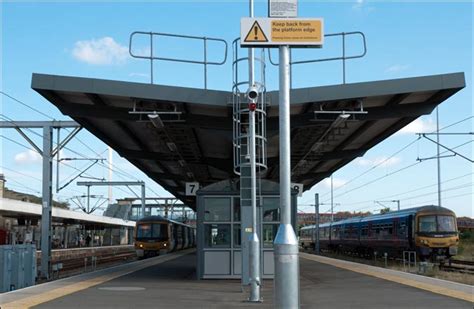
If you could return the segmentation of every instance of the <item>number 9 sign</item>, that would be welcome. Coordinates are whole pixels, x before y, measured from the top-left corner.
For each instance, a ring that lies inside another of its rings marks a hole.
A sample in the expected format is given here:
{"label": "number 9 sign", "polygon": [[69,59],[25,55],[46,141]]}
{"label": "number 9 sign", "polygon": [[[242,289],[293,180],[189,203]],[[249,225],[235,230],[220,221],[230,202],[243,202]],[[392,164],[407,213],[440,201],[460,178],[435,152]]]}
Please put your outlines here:
{"label": "number 9 sign", "polygon": [[298,193],[298,197],[301,197],[303,194],[303,188],[304,188],[303,184],[299,183],[291,183],[291,189],[297,191]]}

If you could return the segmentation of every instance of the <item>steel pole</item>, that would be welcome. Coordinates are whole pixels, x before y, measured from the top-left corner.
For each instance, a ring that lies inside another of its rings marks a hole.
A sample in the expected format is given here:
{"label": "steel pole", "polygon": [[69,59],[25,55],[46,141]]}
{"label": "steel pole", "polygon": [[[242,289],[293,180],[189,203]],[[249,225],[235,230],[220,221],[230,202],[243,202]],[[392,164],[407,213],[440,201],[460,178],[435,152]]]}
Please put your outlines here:
{"label": "steel pole", "polygon": [[280,199],[281,221],[274,243],[274,262],[275,266],[274,293],[274,303],[276,308],[299,308],[299,275],[298,244],[294,229],[291,224],[291,193],[290,189],[291,181],[290,140],[290,75],[289,46],[280,46],[279,51],[279,110],[280,158],[279,162],[280,168]]}
{"label": "steel pole", "polygon": [[438,206],[441,206],[441,171],[440,158],[440,154],[439,127],[439,114],[438,107],[436,107],[436,111],[437,131],[437,135],[436,133],[437,141],[437,170],[438,190]]}
{"label": "steel pole", "polygon": [[320,252],[320,244],[319,225],[319,195],[317,192],[315,195],[315,239],[315,254],[319,254]]}
{"label": "steel pole", "polygon": [[145,197],[145,183],[142,183],[141,186],[141,207],[142,217],[145,217],[145,206],[146,202]]}
{"label": "steel pole", "polygon": [[86,213],[89,214],[90,212],[90,186],[87,186],[87,198]]}
{"label": "steel pole", "polygon": [[52,158],[51,156],[52,150],[53,128],[46,124],[43,128],[43,149],[42,153],[43,157],[42,164],[42,206],[41,229],[41,278],[49,279],[51,267],[51,232],[52,196]]}
{"label": "steel pole", "polygon": [[[250,290],[250,294],[249,301],[254,302],[260,302],[260,244],[257,232],[257,219],[256,196],[256,161],[255,138],[255,110],[249,110],[249,142],[248,144],[250,159],[251,189],[252,227],[252,233],[249,239],[249,268]],[[248,51],[249,75],[249,87],[253,87],[255,82],[254,77],[254,49],[250,47]],[[249,0],[249,17],[254,17],[254,0]],[[248,102],[252,104],[257,102]]]}
{"label": "steel pole", "polygon": [[[108,149],[108,181],[111,182],[112,182],[113,172],[112,166],[113,156],[112,147],[109,146]],[[108,194],[109,204],[112,204],[113,196],[113,190],[111,185],[109,185],[108,190]]]}
{"label": "steel pole", "polygon": [[260,301],[260,245],[257,230],[257,220],[256,197],[256,166],[255,135],[255,111],[249,111],[249,122],[250,136],[249,141],[251,176],[251,196],[252,218],[252,233],[249,240],[249,256],[250,254],[249,265],[250,285],[251,285],[249,301],[256,302]]}
{"label": "steel pole", "polygon": [[334,215],[333,208],[334,204],[333,191],[333,175],[331,174],[330,184],[331,196],[331,222],[335,221],[334,220]]}

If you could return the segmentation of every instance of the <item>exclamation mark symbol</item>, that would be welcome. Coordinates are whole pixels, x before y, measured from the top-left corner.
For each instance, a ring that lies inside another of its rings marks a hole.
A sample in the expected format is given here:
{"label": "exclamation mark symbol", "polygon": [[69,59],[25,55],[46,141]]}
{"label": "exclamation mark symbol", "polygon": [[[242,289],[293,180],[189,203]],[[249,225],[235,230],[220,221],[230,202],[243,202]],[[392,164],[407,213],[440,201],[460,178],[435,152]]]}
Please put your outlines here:
{"label": "exclamation mark symbol", "polygon": [[254,35],[255,37],[254,38],[256,42],[258,39],[258,28],[256,24],[254,27]]}

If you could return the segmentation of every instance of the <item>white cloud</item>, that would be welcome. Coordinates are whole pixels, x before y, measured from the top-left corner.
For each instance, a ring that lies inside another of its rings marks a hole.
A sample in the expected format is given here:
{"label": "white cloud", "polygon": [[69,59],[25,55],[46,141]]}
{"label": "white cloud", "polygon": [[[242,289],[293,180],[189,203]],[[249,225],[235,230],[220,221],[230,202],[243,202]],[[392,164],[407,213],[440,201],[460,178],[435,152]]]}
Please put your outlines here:
{"label": "white cloud", "polygon": [[401,158],[397,157],[392,157],[388,158],[383,156],[379,157],[373,158],[359,158],[354,162],[358,165],[363,166],[379,166],[386,167],[395,165],[401,162]]}
{"label": "white cloud", "polygon": [[436,123],[430,118],[426,120],[421,119],[423,118],[418,118],[397,132],[399,134],[403,134],[424,133],[428,133],[436,131]]}
{"label": "white cloud", "polygon": [[375,7],[371,6],[368,5],[368,1],[364,0],[356,0],[352,7],[353,10],[364,14],[365,15],[367,15],[372,12],[375,11]]}
{"label": "white cloud", "polygon": [[15,155],[14,160],[17,164],[29,164],[40,163],[42,159],[41,155],[35,151],[31,150],[26,150],[28,151],[21,152]]}
{"label": "white cloud", "polygon": [[[343,179],[333,177],[333,188],[335,189],[343,186],[347,181]],[[321,183],[322,186],[329,189],[331,188],[331,177],[324,179]]]}
{"label": "white cloud", "polygon": [[351,7],[354,9],[361,9],[364,3],[364,0],[356,0],[354,5]]}
{"label": "white cloud", "polygon": [[384,71],[387,73],[397,73],[408,70],[410,67],[410,65],[404,64],[396,64],[389,67]]}
{"label": "white cloud", "polygon": [[85,40],[76,42],[72,51],[73,57],[80,61],[90,64],[97,65],[103,65],[122,64],[128,59],[128,48],[119,44],[112,37],[104,37],[99,39]]}

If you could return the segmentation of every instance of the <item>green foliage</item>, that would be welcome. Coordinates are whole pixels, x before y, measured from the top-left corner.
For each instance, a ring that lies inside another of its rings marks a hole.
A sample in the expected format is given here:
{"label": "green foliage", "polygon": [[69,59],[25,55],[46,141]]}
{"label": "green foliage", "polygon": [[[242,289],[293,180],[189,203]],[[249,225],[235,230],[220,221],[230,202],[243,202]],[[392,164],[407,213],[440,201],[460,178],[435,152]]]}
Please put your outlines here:
{"label": "green foliage", "polygon": [[465,232],[461,232],[460,235],[459,234],[461,240],[474,241],[474,233],[471,231],[463,231]]}
{"label": "green foliage", "polygon": [[380,210],[380,214],[384,214],[389,212],[392,210],[388,207],[384,208]]}

